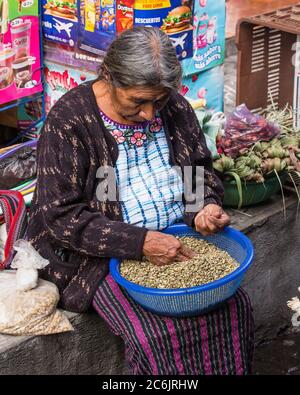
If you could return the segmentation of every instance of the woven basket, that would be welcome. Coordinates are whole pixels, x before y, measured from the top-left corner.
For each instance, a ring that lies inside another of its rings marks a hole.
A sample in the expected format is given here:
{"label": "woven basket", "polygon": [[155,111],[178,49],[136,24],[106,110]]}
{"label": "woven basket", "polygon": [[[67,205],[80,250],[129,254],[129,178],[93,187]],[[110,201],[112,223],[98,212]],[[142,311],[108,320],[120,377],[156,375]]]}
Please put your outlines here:
{"label": "woven basket", "polygon": [[174,224],[164,230],[163,233],[181,237],[186,236],[205,240],[228,253],[233,258],[239,263],[239,267],[231,273],[215,281],[205,284],[188,288],[163,289],[155,288],[150,288],[135,284],[129,281],[120,274],[120,259],[110,258],[110,271],[114,279],[128,294],[135,301],[146,309],[156,314],[168,316],[182,317],[193,316],[203,314],[216,308],[236,292],[253,261],[254,249],[252,243],[249,238],[239,231],[230,227],[226,227],[221,231],[214,235],[208,236],[203,236],[193,229],[182,223],[178,224]]}

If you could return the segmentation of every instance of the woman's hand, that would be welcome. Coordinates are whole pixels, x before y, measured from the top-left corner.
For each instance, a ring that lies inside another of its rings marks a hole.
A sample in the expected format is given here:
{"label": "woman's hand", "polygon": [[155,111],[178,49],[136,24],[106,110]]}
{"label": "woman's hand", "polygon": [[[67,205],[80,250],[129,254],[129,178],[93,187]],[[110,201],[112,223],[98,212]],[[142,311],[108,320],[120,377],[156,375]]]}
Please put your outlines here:
{"label": "woman's hand", "polygon": [[196,231],[200,232],[204,236],[211,235],[223,229],[225,225],[229,225],[230,221],[230,217],[225,213],[221,207],[215,204],[209,204],[203,208],[196,216],[194,221],[195,225]]}
{"label": "woman's hand", "polygon": [[161,266],[170,264],[173,262],[184,261],[193,258],[196,254],[191,250],[183,245],[181,241],[174,237],[175,236],[165,234],[157,231],[148,231],[145,239],[143,249],[143,253],[150,261],[152,263],[158,266]]}

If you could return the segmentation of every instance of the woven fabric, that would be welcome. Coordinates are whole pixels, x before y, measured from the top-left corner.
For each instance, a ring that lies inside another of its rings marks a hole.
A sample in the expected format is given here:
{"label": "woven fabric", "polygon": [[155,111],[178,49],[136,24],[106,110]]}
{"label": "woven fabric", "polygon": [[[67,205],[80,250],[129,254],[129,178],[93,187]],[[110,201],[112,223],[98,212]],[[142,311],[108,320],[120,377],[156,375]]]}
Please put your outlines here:
{"label": "woven fabric", "polygon": [[254,326],[251,303],[245,291],[241,288],[219,308],[207,314],[194,317],[180,318],[174,318],[156,315],[145,310],[126,295],[109,274],[99,287],[93,300],[93,306],[98,313],[107,323],[114,334],[122,337],[125,345],[125,354],[128,367],[131,374],[156,375],[164,374],[169,375],[181,375],[185,374],[200,375],[244,375],[252,373],[252,368],[254,344]]}
{"label": "woven fabric", "polygon": [[4,257],[3,261],[0,261],[0,270],[7,269],[10,265],[16,252],[13,247],[16,240],[26,237],[27,225],[28,225],[27,212],[26,206],[23,197],[21,193],[17,191],[7,190],[0,190],[0,204],[4,218],[4,221],[6,225],[7,238],[4,250]]}

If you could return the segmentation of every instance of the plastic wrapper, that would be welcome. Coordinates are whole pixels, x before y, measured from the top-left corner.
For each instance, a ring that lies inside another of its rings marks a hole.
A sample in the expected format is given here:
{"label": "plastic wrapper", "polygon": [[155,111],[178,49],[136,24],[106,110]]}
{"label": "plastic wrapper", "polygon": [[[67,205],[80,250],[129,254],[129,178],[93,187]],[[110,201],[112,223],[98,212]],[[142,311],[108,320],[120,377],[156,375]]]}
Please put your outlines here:
{"label": "plastic wrapper", "polygon": [[204,134],[207,146],[211,153],[213,159],[217,159],[220,156],[217,149],[217,137],[221,132],[223,125],[224,120],[223,117],[223,113],[219,112],[215,113],[201,109],[194,109],[195,113]]}
{"label": "plastic wrapper", "polygon": [[[287,301],[287,306],[292,310],[295,312],[292,317],[291,321],[293,326],[295,327],[299,327],[300,325],[300,301],[298,297],[294,297],[289,301]],[[300,287],[298,287],[298,291],[300,292]]]}
{"label": "plastic wrapper", "polygon": [[268,141],[280,134],[280,130],[279,126],[271,122],[269,122],[262,116],[254,114],[250,111],[248,109],[245,104],[239,106],[231,113],[227,117],[225,125],[225,135],[220,139],[219,146],[225,154],[234,158],[244,153],[247,148],[259,141]]}
{"label": "plastic wrapper", "polygon": [[1,160],[0,161],[0,189],[10,189],[22,182],[32,178],[36,176],[37,169],[36,162],[36,149],[29,147],[22,147],[11,155]]}
{"label": "plastic wrapper", "polygon": [[38,278],[38,270],[46,266],[49,262],[41,257],[36,250],[32,247],[30,243],[24,240],[17,240],[14,248],[18,251],[12,263],[11,267],[18,270],[5,270],[0,273],[0,333],[15,335],[43,335],[64,332],[74,330],[68,319],[62,312],[56,308],[59,298],[59,292],[57,286],[52,283]]}
{"label": "plastic wrapper", "polygon": [[29,242],[25,240],[19,239],[14,243],[14,248],[17,252],[11,264],[11,269],[18,269],[16,273],[16,286],[17,290],[27,291],[36,287],[38,282],[38,273],[37,269],[41,269],[48,265],[49,261],[41,257],[39,254]]}

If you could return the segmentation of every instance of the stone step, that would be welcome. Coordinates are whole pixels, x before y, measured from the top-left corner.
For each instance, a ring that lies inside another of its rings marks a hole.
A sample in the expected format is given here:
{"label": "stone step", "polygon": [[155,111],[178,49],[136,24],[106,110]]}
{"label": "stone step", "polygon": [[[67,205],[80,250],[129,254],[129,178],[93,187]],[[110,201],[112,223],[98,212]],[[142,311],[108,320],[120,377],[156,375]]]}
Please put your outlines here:
{"label": "stone step", "polygon": [[77,314],[69,312],[65,312],[74,327],[74,331],[57,334],[41,336],[20,336],[0,335],[0,369],[1,375],[10,375],[14,374],[23,375],[66,375],[91,374],[98,375],[106,374],[110,375],[121,374],[126,374],[126,370],[124,366],[124,348],[121,340],[109,331],[105,322],[94,312],[83,314]]}

